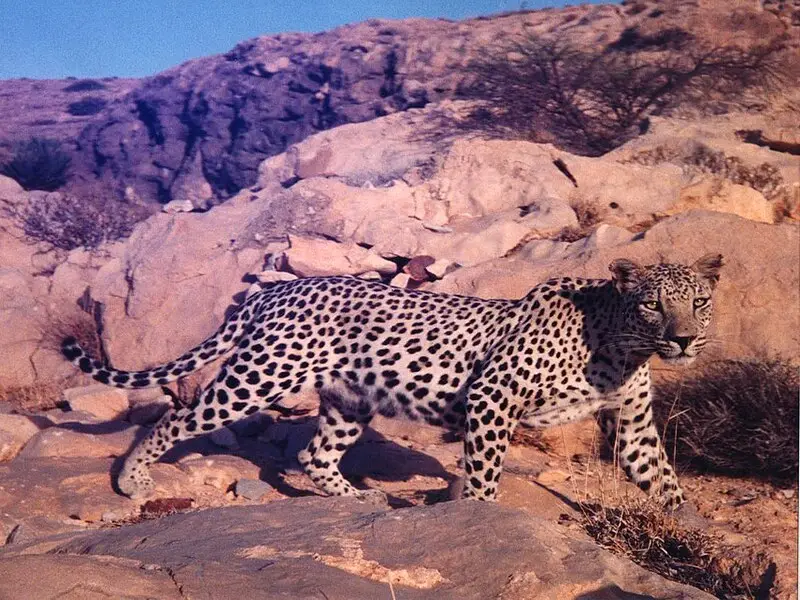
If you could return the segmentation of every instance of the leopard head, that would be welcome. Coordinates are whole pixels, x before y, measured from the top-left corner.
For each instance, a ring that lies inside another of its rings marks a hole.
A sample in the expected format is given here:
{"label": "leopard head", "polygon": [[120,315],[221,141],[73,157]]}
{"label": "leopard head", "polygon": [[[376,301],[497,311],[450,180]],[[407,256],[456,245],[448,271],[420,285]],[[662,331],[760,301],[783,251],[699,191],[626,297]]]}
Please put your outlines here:
{"label": "leopard head", "polygon": [[712,315],[712,295],[719,278],[719,272],[724,263],[721,254],[707,254],[690,266],[679,264],[662,264],[642,266],[623,258],[611,263],[612,280],[617,291],[621,296],[623,308],[623,323],[618,338],[618,345],[631,353],[648,356],[655,353],[669,363],[686,364],[691,363],[707,344],[707,331]]}

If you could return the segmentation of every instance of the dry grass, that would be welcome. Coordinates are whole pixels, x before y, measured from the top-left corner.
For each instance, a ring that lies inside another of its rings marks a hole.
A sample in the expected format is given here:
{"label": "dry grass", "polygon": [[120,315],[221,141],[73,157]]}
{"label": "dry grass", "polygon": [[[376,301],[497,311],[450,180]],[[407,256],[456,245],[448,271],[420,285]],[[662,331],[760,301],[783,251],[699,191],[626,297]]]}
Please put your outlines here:
{"label": "dry grass", "polygon": [[602,220],[602,215],[597,201],[589,199],[581,195],[576,195],[571,198],[569,203],[577,218],[578,222],[578,226],[571,226],[563,228],[556,236],[553,240],[571,243],[587,237],[593,232],[595,228]]}
{"label": "dry grass", "polygon": [[736,184],[748,186],[760,192],[768,199],[773,199],[779,194],[784,182],[779,170],[773,165],[768,163],[752,166],[746,165],[740,158],[733,156],[727,156],[723,151],[715,151],[702,144],[698,144],[690,154],[684,158],[684,164],[688,169],[719,176]]}
{"label": "dry grass", "polygon": [[775,222],[780,223],[792,220],[796,221],[800,219],[800,185],[794,184],[790,190],[787,185],[782,188],[782,193],[774,200],[773,209],[774,207]]}
{"label": "dry grass", "polygon": [[739,555],[712,536],[700,531],[681,527],[675,518],[652,500],[627,501],[619,506],[611,507],[595,502],[582,502],[580,524],[601,546],[617,554],[625,556],[643,567],[668,579],[697,587],[722,599],[769,598],[769,592],[774,584],[776,568],[770,558],[763,554],[752,556]]}
{"label": "dry grass", "polygon": [[63,385],[56,383],[35,383],[27,386],[0,386],[0,402],[7,402],[15,408],[27,411],[39,411],[48,410],[56,407],[59,403],[61,390]]}
{"label": "dry grass", "polygon": [[542,429],[523,426],[521,425],[515,429],[511,439],[511,443],[518,445],[532,447],[544,453],[550,453],[553,449],[552,444],[544,437]]}
{"label": "dry grass", "polygon": [[95,249],[107,242],[111,242],[128,237],[137,223],[151,216],[152,212],[151,208],[121,202],[96,195],[78,196],[70,194],[53,193],[43,197],[35,198],[18,206],[8,206],[5,210],[6,214],[17,223],[31,243],[43,243],[52,248],[68,251],[78,248]]}
{"label": "dry grass", "polygon": [[721,178],[736,184],[750,187],[760,192],[770,201],[788,201],[790,194],[786,183],[778,168],[767,162],[756,165],[745,164],[739,157],[727,155],[723,152],[714,150],[704,144],[696,143],[689,149],[676,149],[659,146],[641,151],[631,156],[626,162],[650,166],[661,164],[666,162],[680,165],[688,175],[707,174]]}
{"label": "dry grass", "polygon": [[105,359],[105,354],[99,329],[102,315],[102,305],[88,300],[88,294],[84,294],[84,301],[90,302],[89,306],[83,305],[82,309],[76,305],[73,309],[65,311],[55,316],[48,317],[47,321],[40,325],[42,335],[40,344],[41,348],[60,353],[62,341],[68,337],[74,337],[83,348],[93,357]]}
{"label": "dry grass", "polygon": [[670,454],[675,456],[679,462],[698,468],[736,475],[774,478],[785,481],[798,481],[798,397],[800,393],[800,374],[797,367],[786,360],[727,360],[710,363],[691,378],[669,380],[656,386],[654,408],[657,420],[664,428],[664,438]]}

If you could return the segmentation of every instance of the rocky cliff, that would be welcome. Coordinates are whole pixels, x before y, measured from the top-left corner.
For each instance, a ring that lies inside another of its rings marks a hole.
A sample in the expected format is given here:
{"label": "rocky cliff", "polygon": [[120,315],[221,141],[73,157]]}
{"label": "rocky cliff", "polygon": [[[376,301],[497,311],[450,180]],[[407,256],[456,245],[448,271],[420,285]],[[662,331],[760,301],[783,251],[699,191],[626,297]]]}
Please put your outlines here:
{"label": "rocky cliff", "polygon": [[464,67],[487,47],[520,32],[572,38],[597,49],[617,39],[623,31],[640,31],[647,36],[679,26],[718,42],[732,39],[758,41],[797,27],[753,3],[740,3],[732,10],[714,3],[629,1],[619,5],[588,5],[557,10],[527,11],[457,22],[442,20],[370,21],[316,34],[281,34],[244,41],[226,54],[197,59],[141,81],[63,82],[0,82],[0,110],[16,116],[0,130],[0,144],[38,134],[63,139],[74,153],[70,186],[82,189],[100,189],[117,197],[149,201],[190,200],[197,206],[214,204],[255,183],[259,163],[316,132],[458,97],[467,76]]}

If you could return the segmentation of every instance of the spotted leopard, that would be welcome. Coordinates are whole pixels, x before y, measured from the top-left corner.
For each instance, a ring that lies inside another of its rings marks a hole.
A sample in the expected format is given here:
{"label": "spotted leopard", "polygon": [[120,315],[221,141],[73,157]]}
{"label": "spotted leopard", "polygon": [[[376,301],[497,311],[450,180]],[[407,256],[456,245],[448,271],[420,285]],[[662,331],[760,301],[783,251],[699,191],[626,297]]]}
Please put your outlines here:
{"label": "spotted leopard", "polygon": [[115,369],[88,356],[72,338],[64,340],[62,354],[98,381],[121,388],[159,386],[176,380],[229,353],[222,369],[192,406],[170,410],[128,456],[117,481],[120,492],[133,497],[150,494],[154,485],[147,468],[178,442],[214,431],[307,389],[316,389],[321,400],[317,431],[298,459],[318,488],[331,495],[365,495],[344,478],[338,467],[345,452],[354,445],[375,414],[408,417],[463,432],[465,453],[463,498],[494,500],[510,438],[516,425],[549,426],[596,415],[605,435],[616,445],[624,471],[639,487],[674,507],[685,499],[666,457],[652,416],[649,359],[655,354],[672,363],[690,363],[704,347],[712,310],[711,296],[722,265],[722,255],[709,254],[690,266],[675,264],[640,265],[622,258],[610,264],[611,280],[593,280],[565,277],[541,283],[520,300],[487,299],[404,289],[347,277],[315,277],[279,283],[256,293],[239,306],[214,335],[173,362],[147,370],[130,372]]}

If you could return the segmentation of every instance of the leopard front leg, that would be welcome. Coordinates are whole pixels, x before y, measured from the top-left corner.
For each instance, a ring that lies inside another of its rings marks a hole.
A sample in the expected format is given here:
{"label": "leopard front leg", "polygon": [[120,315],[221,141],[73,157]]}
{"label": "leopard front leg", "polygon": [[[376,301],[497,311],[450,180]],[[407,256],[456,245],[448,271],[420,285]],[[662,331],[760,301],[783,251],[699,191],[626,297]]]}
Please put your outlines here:
{"label": "leopard front leg", "polygon": [[494,392],[487,393],[487,386],[476,382],[467,396],[464,450],[464,464],[465,474],[462,498],[466,498],[490,501],[496,500],[498,484],[502,471],[503,460],[508,449],[513,431],[518,422],[520,413],[507,398],[491,399],[500,395]]}
{"label": "leopard front leg", "polygon": [[684,494],[680,486],[675,472],[668,460],[653,419],[649,390],[645,392],[639,392],[635,398],[626,398],[621,409],[608,409],[599,412],[598,421],[604,434],[612,448],[618,452],[620,463],[628,477],[641,489],[651,495],[657,495],[666,507],[675,508],[685,502]]}

